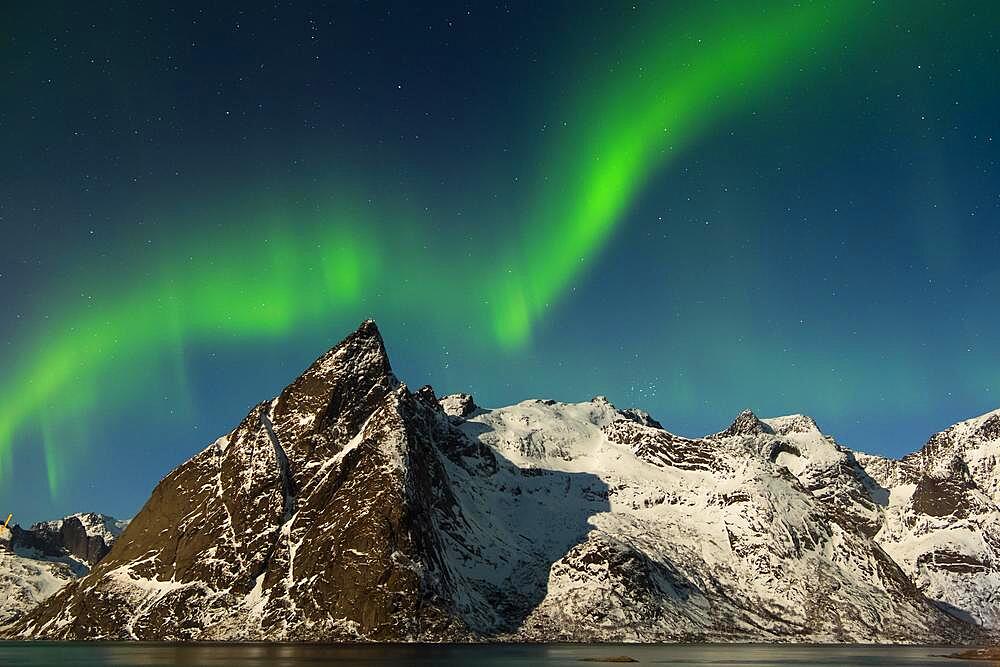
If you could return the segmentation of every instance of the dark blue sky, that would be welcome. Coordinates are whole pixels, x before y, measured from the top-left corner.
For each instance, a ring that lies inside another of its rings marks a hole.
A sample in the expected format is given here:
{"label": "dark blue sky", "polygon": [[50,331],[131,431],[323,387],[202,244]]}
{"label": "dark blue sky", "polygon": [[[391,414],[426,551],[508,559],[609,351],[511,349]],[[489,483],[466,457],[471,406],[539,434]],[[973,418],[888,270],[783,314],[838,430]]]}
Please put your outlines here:
{"label": "dark blue sky", "polygon": [[278,3],[265,7],[170,8],[153,3],[12,6],[3,27],[0,192],[0,402],[0,506],[28,521],[85,509],[131,516],[163,474],[234,425],[366,317],[376,317],[399,375],[414,387],[430,381],[440,393],[469,390],[487,407],[539,396],[574,401],[605,393],[616,405],[646,408],[670,430],[690,436],[714,432],[747,406],[765,416],[804,411],[847,446],[897,456],[918,448],[936,429],[1000,406],[997,287],[1000,276],[1000,85],[996,3],[769,3],[752,9],[733,3],[437,3]]}

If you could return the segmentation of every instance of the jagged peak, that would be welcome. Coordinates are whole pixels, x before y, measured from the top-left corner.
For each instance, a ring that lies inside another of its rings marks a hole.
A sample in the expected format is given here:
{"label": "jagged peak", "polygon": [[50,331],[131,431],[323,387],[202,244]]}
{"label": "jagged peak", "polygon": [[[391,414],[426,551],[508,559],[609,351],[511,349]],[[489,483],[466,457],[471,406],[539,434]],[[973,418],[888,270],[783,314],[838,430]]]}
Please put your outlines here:
{"label": "jagged peak", "polygon": [[721,438],[737,436],[749,436],[767,434],[773,434],[775,431],[770,425],[759,419],[753,411],[747,409],[740,412],[729,426],[724,430],[711,437],[716,438]]}
{"label": "jagged peak", "polygon": [[392,373],[392,369],[382,336],[374,320],[369,319],[362,322],[356,330],[344,338],[315,361],[290,388],[296,385],[304,378],[312,376],[321,376],[332,380],[334,376],[355,375],[363,375],[371,379],[376,379],[381,377],[392,378],[391,385],[395,386],[399,383]]}
{"label": "jagged peak", "polygon": [[478,408],[472,395],[464,393],[457,393],[445,396],[439,399],[439,403],[445,414],[455,417],[464,418],[469,416],[476,412]]}
{"label": "jagged peak", "polygon": [[382,368],[386,374],[391,373],[391,366],[382,336],[374,320],[369,319],[362,322],[355,331],[348,335],[317,360],[306,372],[328,373],[342,366],[352,366],[356,368],[369,367]]}
{"label": "jagged peak", "polygon": [[442,408],[432,386],[428,384],[425,384],[414,393],[414,397],[436,411],[442,411]]}
{"label": "jagged peak", "polygon": [[333,455],[353,437],[384,398],[401,384],[393,373],[381,334],[374,320],[365,320],[356,329],[314,362],[295,380],[283,390],[273,404],[270,417],[273,427],[292,441],[305,442],[300,435],[305,432],[324,432],[321,441],[301,447],[302,451],[288,452],[293,464],[301,464],[307,459],[325,458]]}

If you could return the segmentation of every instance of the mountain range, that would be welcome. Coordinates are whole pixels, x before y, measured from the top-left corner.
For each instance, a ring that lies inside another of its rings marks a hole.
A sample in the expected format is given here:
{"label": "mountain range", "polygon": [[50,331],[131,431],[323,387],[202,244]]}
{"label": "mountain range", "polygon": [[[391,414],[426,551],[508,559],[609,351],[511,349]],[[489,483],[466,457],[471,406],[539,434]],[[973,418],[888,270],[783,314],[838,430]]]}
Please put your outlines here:
{"label": "mountain range", "polygon": [[580,404],[534,399],[498,409],[483,409],[466,393],[438,397],[429,385],[413,390],[394,376],[378,327],[369,320],[316,361],[276,397],[259,403],[235,428],[168,474],[106,554],[75,545],[94,558],[94,567],[53,587],[40,603],[4,621],[6,637],[57,639],[395,641],[768,641],[964,643],[979,640],[999,626],[1000,474],[1000,409],[936,433],[919,451],[898,460],[852,452],[802,414],[763,419],[746,410],[719,433],[697,438],[677,436],[640,409],[620,409],[601,396]]}

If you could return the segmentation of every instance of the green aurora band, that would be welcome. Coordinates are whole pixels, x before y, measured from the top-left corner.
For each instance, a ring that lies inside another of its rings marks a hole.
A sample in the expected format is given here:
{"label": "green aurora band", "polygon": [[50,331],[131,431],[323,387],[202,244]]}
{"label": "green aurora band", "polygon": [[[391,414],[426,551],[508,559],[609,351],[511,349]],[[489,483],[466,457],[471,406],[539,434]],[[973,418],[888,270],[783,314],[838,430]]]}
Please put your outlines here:
{"label": "green aurora band", "polygon": [[[499,250],[494,265],[452,255],[430,262],[412,252],[422,235],[419,217],[403,211],[362,211],[334,204],[320,211],[274,215],[232,210],[216,213],[241,222],[239,237],[206,238],[204,233],[166,245],[153,262],[143,261],[97,278],[83,271],[78,284],[103,285],[92,304],[62,310],[37,338],[24,342],[25,352],[0,384],[0,479],[10,471],[13,443],[27,432],[40,435],[51,494],[55,497],[70,468],[68,442],[86,443],[85,414],[99,404],[127,402],[143,378],[166,367],[168,382],[185,387],[183,351],[188,345],[233,340],[277,340],[296,330],[371,313],[375,308],[441,316],[427,300],[465,279],[486,286],[485,300],[461,314],[491,332],[493,345],[512,350],[528,344],[532,329],[606,243],[647,181],[677,153],[734,108],[766,99],[807,58],[818,57],[833,47],[850,18],[858,19],[861,3],[845,1],[763,10],[734,6],[721,15],[718,8],[702,9],[682,23],[646,22],[650,27],[627,40],[631,49],[613,69],[582,77],[589,84],[570,97],[569,108],[550,110],[570,122],[558,126],[544,150],[533,196],[528,197],[517,242]],[[405,230],[388,240],[372,232],[381,216],[390,216]]]}
{"label": "green aurora band", "polygon": [[850,18],[857,18],[860,5],[846,0],[771,11],[739,9],[735,2],[727,15],[714,5],[710,16],[693,16],[689,22],[667,31],[653,27],[634,41],[642,47],[627,54],[623,61],[577,95],[574,105],[560,116],[573,119],[549,149],[544,183],[528,217],[527,230],[521,245],[507,262],[512,269],[501,276],[493,292],[498,298],[493,319],[498,342],[512,346],[523,344],[534,325],[606,242],[650,177],[683,148],[739,106],[761,101],[794,74],[804,60],[830,51]]}

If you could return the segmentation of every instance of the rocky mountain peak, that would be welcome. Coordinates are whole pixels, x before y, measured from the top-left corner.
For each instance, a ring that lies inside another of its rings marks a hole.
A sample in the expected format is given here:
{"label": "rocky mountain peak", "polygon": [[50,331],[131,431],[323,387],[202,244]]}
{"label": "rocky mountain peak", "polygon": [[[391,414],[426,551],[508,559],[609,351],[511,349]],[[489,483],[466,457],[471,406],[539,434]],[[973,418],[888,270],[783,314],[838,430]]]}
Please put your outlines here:
{"label": "rocky mountain peak", "polygon": [[456,393],[441,398],[439,402],[446,415],[455,417],[464,418],[473,414],[478,408],[471,395],[464,393]]}
{"label": "rocky mountain peak", "polygon": [[374,321],[366,320],[353,332],[319,358],[300,376],[281,392],[266,417],[272,431],[283,433],[283,439],[295,443],[286,454],[295,463],[305,463],[300,458],[304,455],[315,461],[333,456],[357,434],[367,418],[390,392],[400,384],[392,370],[382,337]]}
{"label": "rocky mountain peak", "polygon": [[326,373],[335,372],[348,372],[375,377],[382,377],[392,375],[391,365],[381,333],[373,320],[366,320],[353,332],[332,348],[316,362],[319,371]]}
{"label": "rocky mountain peak", "polygon": [[759,419],[750,409],[741,411],[728,428],[712,437],[720,438],[738,436],[750,436],[766,434],[774,434],[774,430],[770,426]]}
{"label": "rocky mountain peak", "polygon": [[385,381],[395,386],[398,382],[393,375],[389,358],[380,331],[373,320],[366,320],[360,324],[358,328],[317,359],[304,373],[284,391],[282,396],[304,398],[317,394],[328,399],[329,387],[315,384],[314,380],[321,378],[325,379],[330,383],[349,378],[374,382]]}
{"label": "rocky mountain peak", "polygon": [[414,393],[414,397],[419,400],[432,409],[436,411],[444,411],[431,385],[423,385]]}

